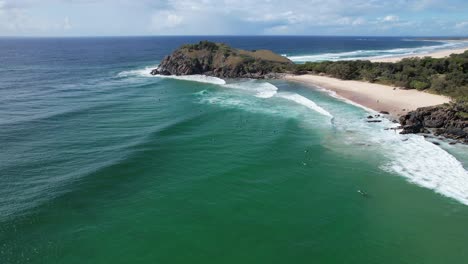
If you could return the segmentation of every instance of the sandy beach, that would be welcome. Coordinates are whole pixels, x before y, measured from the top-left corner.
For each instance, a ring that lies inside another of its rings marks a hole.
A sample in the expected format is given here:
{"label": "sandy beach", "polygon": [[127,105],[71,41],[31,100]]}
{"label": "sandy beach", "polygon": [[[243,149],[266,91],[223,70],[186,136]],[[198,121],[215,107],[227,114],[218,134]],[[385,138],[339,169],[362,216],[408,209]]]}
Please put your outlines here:
{"label": "sandy beach", "polygon": [[335,78],[306,74],[308,75],[288,75],[285,79],[302,83],[313,86],[318,86],[335,92],[340,96],[376,111],[387,111],[394,118],[420,107],[436,105],[450,102],[450,98],[444,96],[432,94],[415,90],[404,90],[390,86],[351,80],[340,80]]}
{"label": "sandy beach", "polygon": [[444,58],[449,56],[452,54],[460,54],[465,52],[468,48],[461,48],[459,49],[452,49],[442,50],[431,53],[412,55],[405,56],[386,58],[371,58],[370,61],[375,62],[397,62],[405,58],[423,57]]}

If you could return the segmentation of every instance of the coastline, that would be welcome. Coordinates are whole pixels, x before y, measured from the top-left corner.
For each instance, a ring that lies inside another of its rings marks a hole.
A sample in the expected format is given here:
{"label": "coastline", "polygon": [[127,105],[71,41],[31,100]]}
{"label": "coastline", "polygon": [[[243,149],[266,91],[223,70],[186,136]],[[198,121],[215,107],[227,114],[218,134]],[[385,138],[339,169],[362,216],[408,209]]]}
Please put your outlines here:
{"label": "coastline", "polygon": [[288,75],[284,77],[285,80],[294,81],[313,87],[321,87],[335,92],[340,96],[365,107],[369,108],[378,112],[383,111],[389,112],[391,117],[396,119],[400,116],[405,114],[410,111],[415,110],[420,107],[432,106],[450,102],[450,98],[445,96],[432,94],[415,90],[407,90],[385,85],[351,80],[342,80],[330,77],[308,74],[304,75]]}
{"label": "coastline", "polygon": [[459,54],[463,53],[468,50],[468,47],[464,47],[466,48],[462,48],[446,49],[437,51],[429,53],[418,54],[402,56],[393,57],[385,58],[370,58],[371,63],[372,62],[389,62],[393,63],[401,61],[402,59],[409,58],[421,58],[426,57],[439,58],[443,58],[448,57],[452,54]]}

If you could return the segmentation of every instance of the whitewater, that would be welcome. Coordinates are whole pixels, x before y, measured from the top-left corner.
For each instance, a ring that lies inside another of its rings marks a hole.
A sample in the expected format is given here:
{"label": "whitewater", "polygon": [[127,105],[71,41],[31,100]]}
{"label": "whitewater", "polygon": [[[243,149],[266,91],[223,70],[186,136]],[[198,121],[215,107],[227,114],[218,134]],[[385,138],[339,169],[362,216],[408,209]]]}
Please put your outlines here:
{"label": "whitewater", "polygon": [[434,45],[410,48],[400,48],[390,49],[374,50],[370,49],[330,53],[310,54],[301,54],[297,55],[289,54],[284,54],[282,55],[297,63],[311,62],[330,61],[353,60],[380,59],[396,57],[415,56],[423,56],[430,53],[450,49],[468,48],[468,42],[464,41],[457,42],[452,41],[448,42],[441,42],[440,45]]}

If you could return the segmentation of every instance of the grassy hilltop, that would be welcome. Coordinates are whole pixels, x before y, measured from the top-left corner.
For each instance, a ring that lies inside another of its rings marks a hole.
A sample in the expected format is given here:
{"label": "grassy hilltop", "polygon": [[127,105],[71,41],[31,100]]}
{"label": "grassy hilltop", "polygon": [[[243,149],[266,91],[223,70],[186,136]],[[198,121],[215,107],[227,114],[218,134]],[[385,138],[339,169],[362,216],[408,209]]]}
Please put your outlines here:
{"label": "grassy hilltop", "polygon": [[206,75],[224,78],[275,78],[278,74],[293,71],[295,66],[290,60],[271,51],[267,50],[259,50],[249,51],[232,48],[225,44],[202,41],[196,44],[192,44],[184,45],[165,58],[157,69],[152,72],[153,74],[176,75],[204,74]]}

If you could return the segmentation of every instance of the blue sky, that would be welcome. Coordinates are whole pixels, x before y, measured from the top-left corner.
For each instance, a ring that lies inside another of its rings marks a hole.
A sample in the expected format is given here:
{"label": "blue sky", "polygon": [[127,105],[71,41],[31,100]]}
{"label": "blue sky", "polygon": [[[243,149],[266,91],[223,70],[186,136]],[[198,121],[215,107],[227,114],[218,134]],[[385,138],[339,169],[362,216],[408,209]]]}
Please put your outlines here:
{"label": "blue sky", "polygon": [[389,35],[435,36],[450,35],[468,35],[468,0],[322,0],[146,0],[0,0],[0,36],[102,36],[155,35]]}

